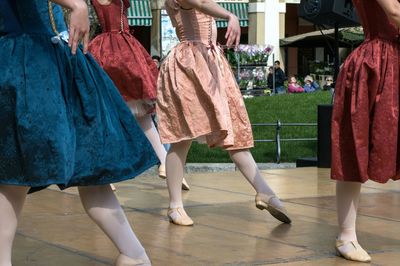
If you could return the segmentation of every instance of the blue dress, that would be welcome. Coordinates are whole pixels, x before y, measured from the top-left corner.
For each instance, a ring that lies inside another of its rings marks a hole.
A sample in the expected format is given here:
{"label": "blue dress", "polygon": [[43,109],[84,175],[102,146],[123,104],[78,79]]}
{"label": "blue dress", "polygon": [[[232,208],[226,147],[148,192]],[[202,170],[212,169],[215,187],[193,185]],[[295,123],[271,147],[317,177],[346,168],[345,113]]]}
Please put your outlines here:
{"label": "blue dress", "polygon": [[[72,55],[68,46],[64,41],[55,43],[50,40],[55,36],[51,26],[47,1],[43,0],[0,0],[0,7],[0,184],[29,186],[36,190],[55,183],[62,188],[73,186],[100,185],[131,179],[159,162],[150,144],[132,115],[113,83],[90,55],[84,55],[80,49],[76,55]],[[53,10],[58,32],[66,30],[61,8],[53,3]]]}

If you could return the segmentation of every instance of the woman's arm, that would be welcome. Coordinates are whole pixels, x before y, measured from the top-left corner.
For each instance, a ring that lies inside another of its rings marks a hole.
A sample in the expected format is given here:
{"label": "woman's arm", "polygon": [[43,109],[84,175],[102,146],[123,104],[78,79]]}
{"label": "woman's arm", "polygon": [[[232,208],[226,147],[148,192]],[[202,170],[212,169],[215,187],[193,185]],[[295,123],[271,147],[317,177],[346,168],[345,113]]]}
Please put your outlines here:
{"label": "woman's arm", "polygon": [[69,26],[69,46],[71,49],[72,54],[75,54],[79,43],[82,39],[83,47],[83,52],[87,54],[89,39],[89,26],[88,9],[86,3],[82,0],[50,0],[53,2],[71,10],[71,14]]}
{"label": "woman's arm", "polygon": [[227,40],[226,46],[230,46],[234,43],[237,47],[240,42],[240,26],[238,18],[234,15],[220,6],[213,0],[175,0],[184,8],[193,8],[213,17],[222,18],[228,20],[228,25],[227,32],[225,36]]}
{"label": "woman's arm", "polygon": [[391,21],[393,21],[399,28],[400,26],[400,2],[399,4],[398,0],[377,0],[377,1],[381,6]]}

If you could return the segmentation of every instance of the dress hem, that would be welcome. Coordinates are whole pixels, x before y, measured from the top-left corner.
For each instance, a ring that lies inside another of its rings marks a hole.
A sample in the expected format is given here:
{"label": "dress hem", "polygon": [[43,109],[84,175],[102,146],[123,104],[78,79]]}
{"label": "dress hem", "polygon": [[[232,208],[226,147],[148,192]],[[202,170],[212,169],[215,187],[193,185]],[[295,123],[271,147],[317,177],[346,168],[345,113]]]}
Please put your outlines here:
{"label": "dress hem", "polygon": [[[204,133],[200,133],[193,137],[186,136],[175,140],[168,140],[162,139],[162,144],[169,144],[178,143],[184,141],[192,140],[192,141],[196,140],[200,138],[204,138],[208,135],[218,132],[224,131],[227,132],[227,130],[221,130],[223,129],[216,131],[211,131]],[[212,146],[207,143],[208,142],[200,141],[200,144],[204,144],[208,146],[210,148],[221,148],[225,150],[234,150],[249,149],[254,147],[254,144],[241,147],[235,146],[234,144],[230,145],[220,146],[222,145],[214,145]]]}
{"label": "dress hem", "polygon": [[400,175],[395,175],[397,176],[390,177],[384,180],[380,179],[371,178],[363,179],[359,180],[361,179],[355,180],[357,179],[351,180],[346,180],[346,178],[342,176],[331,175],[331,180],[345,182],[353,182],[365,184],[367,181],[371,181],[382,184],[386,184],[388,181],[393,180],[391,181],[396,181],[400,179]]}
{"label": "dress hem", "polygon": [[[152,167],[156,165],[158,163],[155,161],[153,161],[140,169],[130,173],[111,180],[104,180],[94,183],[90,183],[92,184],[82,182],[82,183],[78,182],[69,184],[66,184],[51,182],[33,184],[21,183],[9,182],[1,180],[0,185],[11,186],[19,186],[30,187],[32,191],[30,192],[35,192],[46,188],[52,185],[56,185],[62,190],[72,187],[83,186],[92,186],[105,185],[113,183],[116,183],[124,181],[131,179],[133,179],[147,170]],[[77,178],[76,176],[72,178]],[[98,178],[101,179],[103,178]]]}

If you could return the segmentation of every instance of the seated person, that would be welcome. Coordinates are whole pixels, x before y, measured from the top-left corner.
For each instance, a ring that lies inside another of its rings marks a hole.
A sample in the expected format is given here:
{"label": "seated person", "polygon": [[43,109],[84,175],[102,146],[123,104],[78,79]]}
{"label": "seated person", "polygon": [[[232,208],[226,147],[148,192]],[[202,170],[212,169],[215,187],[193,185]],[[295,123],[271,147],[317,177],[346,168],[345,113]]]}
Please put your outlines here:
{"label": "seated person", "polygon": [[278,60],[277,59],[274,63],[274,67],[275,77],[274,81],[275,83],[275,91],[274,93],[278,94],[282,94],[286,93],[286,90],[284,86],[284,81],[288,80],[285,74],[285,73],[280,66],[280,61]]}
{"label": "seated person", "polygon": [[334,87],[333,81],[333,77],[332,76],[328,76],[325,78],[325,82],[326,82],[324,86],[323,85],[323,90],[327,91],[331,91]]}
{"label": "seated person", "polygon": [[304,91],[304,90],[300,85],[297,80],[295,76],[291,76],[288,85],[288,93],[303,93]]}
{"label": "seated person", "polygon": [[315,92],[315,91],[320,89],[320,87],[318,83],[314,81],[312,77],[309,75],[307,75],[304,80],[305,85],[304,86],[304,92],[308,93]]}

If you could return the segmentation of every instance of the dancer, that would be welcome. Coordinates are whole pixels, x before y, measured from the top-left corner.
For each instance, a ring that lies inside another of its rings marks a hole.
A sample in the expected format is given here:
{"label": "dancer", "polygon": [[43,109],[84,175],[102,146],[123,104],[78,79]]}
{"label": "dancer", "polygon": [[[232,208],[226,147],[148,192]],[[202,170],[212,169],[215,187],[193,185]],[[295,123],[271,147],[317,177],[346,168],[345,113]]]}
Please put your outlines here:
{"label": "dancer", "polygon": [[181,42],[170,53],[161,66],[158,88],[157,105],[157,114],[159,118],[159,131],[163,143],[172,143],[167,156],[167,181],[170,198],[168,216],[171,222],[180,225],[192,225],[193,221],[186,213],[183,207],[180,185],[183,175],[183,169],[190,146],[193,139],[202,139],[211,147],[221,147],[227,150],[232,160],[256,191],[256,206],[261,209],[266,209],[276,218],[285,223],[291,222],[281,202],[272,190],[263,179],[249,150],[253,145],[252,130],[241,94],[229,65],[220,48],[216,46],[216,27],[214,17],[228,19],[227,40],[227,45],[239,45],[240,35],[240,27],[237,17],[227,11],[211,0],[166,0],[165,6]]}
{"label": "dancer", "polygon": [[[118,182],[132,178],[158,163],[157,159],[150,144],[128,109],[112,82],[91,56],[83,54],[87,52],[89,27],[87,6],[83,0],[53,0],[57,3],[71,10],[69,43],[67,45],[67,31],[60,6],[44,0],[1,0],[0,5],[0,154],[0,266],[11,266],[12,245],[17,227],[17,223],[27,192],[30,187],[35,191],[55,183],[62,188],[77,186],[84,209],[90,217],[107,235],[119,250],[120,254],[115,265],[150,265],[150,261],[143,247],[134,233],[118,201],[108,185],[112,182]],[[79,40],[83,40],[83,51],[77,47]]]}
{"label": "dancer", "polygon": [[381,183],[385,183],[390,179],[399,179],[399,147],[398,143],[399,131],[399,51],[400,3],[396,0],[373,0],[369,1],[355,0],[353,2],[362,24],[365,34],[365,40],[345,61],[337,80],[333,113],[332,128],[332,179],[337,180],[336,188],[338,221],[340,231],[336,241],[336,248],[338,255],[350,260],[368,262],[372,259],[367,252],[359,245],[356,233],[356,219],[361,187],[361,183],[371,180]]}
{"label": "dancer", "polygon": [[[127,103],[154,149],[161,163],[159,167],[159,176],[166,179],[165,164],[167,152],[162,144],[157,130],[154,124],[151,116],[155,109],[156,87],[156,82],[158,75],[158,71],[157,66],[145,49],[130,32],[128,24],[127,13],[127,9],[130,5],[129,0],[91,0],[92,4],[99,20],[102,29],[102,33],[95,37],[89,44],[89,51],[112,79]],[[189,190],[190,188],[185,179],[182,179],[182,189]]]}

